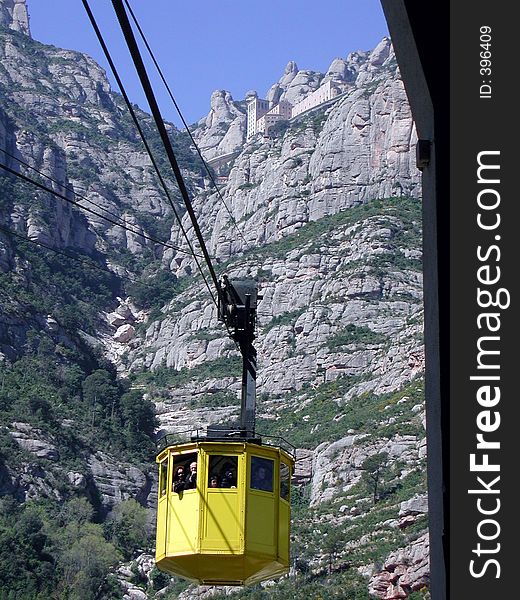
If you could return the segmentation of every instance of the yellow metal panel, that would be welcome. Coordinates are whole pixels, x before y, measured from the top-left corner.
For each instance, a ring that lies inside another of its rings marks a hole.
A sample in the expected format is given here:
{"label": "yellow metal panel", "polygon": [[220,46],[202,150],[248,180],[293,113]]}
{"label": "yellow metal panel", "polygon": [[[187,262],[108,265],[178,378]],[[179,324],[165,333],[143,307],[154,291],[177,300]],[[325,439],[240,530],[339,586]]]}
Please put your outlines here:
{"label": "yellow metal panel", "polygon": [[204,510],[204,518],[203,539],[201,545],[202,551],[219,551],[234,554],[241,551],[243,535],[243,514],[240,508],[240,495],[237,489],[212,489],[207,492]]}
{"label": "yellow metal panel", "polygon": [[[287,572],[289,559],[289,525],[290,513],[289,504],[279,498],[279,463],[281,459],[292,467],[294,461],[285,453],[276,448],[240,442],[197,442],[169,447],[158,456],[158,460],[168,456],[169,463],[168,490],[165,496],[159,498],[157,536],[157,564],[159,568],[195,581],[212,585],[238,585],[249,584],[279,576]],[[185,490],[181,496],[171,491],[172,477],[172,459],[180,454],[187,454],[198,450],[198,469],[197,490]],[[238,471],[237,488],[208,488],[209,459],[211,455],[238,456]],[[251,455],[274,460],[274,488],[272,493],[264,491],[250,489]]]}
{"label": "yellow metal panel", "polygon": [[[243,483],[244,471],[244,464],[243,445],[204,444],[201,454],[204,475],[200,481],[202,494],[201,515],[202,520],[200,548],[204,554],[215,552],[227,554],[237,554],[243,552],[244,528],[244,487]],[[211,456],[238,456],[237,488],[208,488],[208,471]]]}
{"label": "yellow metal panel", "polygon": [[278,531],[277,512],[275,503],[276,496],[272,493],[248,490],[247,497],[246,540],[246,552],[253,551],[265,553],[275,557],[277,554],[276,548],[277,544]]}
{"label": "yellow metal panel", "polygon": [[161,570],[183,576],[201,584],[212,585],[241,585],[253,583],[285,574],[288,570],[288,565],[278,561],[252,554],[244,555],[193,554],[164,558],[156,563]]}
{"label": "yellow metal panel", "polygon": [[289,540],[290,518],[290,507],[289,503],[281,499],[279,500],[279,519],[278,542],[278,554],[279,560],[289,561]]}
{"label": "yellow metal panel", "polygon": [[[248,471],[246,481],[247,486],[246,499],[246,552],[258,552],[274,558],[277,556],[278,530],[278,472],[279,454],[277,449],[266,447],[259,447],[250,445],[247,460]],[[256,456],[270,459],[274,461],[273,492],[269,492],[251,489],[251,459]]]}
{"label": "yellow metal panel", "polygon": [[180,553],[195,552],[198,550],[199,497],[197,490],[187,490],[180,494],[170,492],[168,500],[167,553],[169,555]]}
{"label": "yellow metal panel", "polygon": [[[156,560],[164,556],[166,552],[167,520],[167,508],[168,504],[167,499],[167,493],[161,496],[161,491],[159,487],[158,494],[157,523],[156,534]],[[159,464],[159,486],[161,482],[161,467]],[[167,490],[170,482],[166,481]]]}

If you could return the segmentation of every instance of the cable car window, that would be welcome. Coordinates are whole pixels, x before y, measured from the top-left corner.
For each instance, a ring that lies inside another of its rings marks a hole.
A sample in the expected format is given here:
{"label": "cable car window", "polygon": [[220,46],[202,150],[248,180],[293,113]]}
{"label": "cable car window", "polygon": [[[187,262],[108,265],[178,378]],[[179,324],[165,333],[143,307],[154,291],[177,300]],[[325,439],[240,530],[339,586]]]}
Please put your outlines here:
{"label": "cable car window", "polygon": [[167,458],[160,463],[160,469],[159,476],[160,480],[159,489],[159,494],[161,497],[166,494],[167,488],[167,477],[168,473],[167,462]]}
{"label": "cable car window", "polygon": [[189,453],[191,454],[186,454],[175,456],[173,460],[173,465],[172,490],[177,493],[196,488],[197,468],[197,453]]}
{"label": "cable car window", "polygon": [[208,483],[208,488],[237,488],[238,456],[211,455],[209,458]]}
{"label": "cable car window", "polygon": [[282,461],[280,464],[280,497],[285,500],[289,502],[290,486],[290,467]]}
{"label": "cable car window", "polygon": [[271,492],[273,491],[273,478],[274,460],[251,456],[251,481],[250,488],[254,489]]}

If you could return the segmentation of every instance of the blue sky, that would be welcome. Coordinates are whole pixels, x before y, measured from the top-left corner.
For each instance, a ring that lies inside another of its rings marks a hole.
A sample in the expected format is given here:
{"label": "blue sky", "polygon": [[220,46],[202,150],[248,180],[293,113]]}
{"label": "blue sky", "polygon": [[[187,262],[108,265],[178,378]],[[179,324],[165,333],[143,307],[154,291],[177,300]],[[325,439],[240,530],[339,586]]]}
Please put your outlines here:
{"label": "blue sky", "polygon": [[[335,57],[344,57],[351,51],[372,49],[388,32],[379,0],[268,0],[260,1],[232,0],[131,0],[131,5],[136,13],[187,122],[193,123],[208,113],[211,93],[216,89],[228,89],[236,100],[243,99],[247,91],[255,88],[262,97],[272,84],[278,80],[289,60],[295,60],[300,69],[325,71]],[[33,37],[42,42],[87,53],[108,70],[104,57],[88,21],[81,0],[27,0]],[[146,110],[147,106],[119,30],[110,0],[89,0],[131,99]],[[155,88],[164,117],[178,124],[174,109],[157,81]]]}

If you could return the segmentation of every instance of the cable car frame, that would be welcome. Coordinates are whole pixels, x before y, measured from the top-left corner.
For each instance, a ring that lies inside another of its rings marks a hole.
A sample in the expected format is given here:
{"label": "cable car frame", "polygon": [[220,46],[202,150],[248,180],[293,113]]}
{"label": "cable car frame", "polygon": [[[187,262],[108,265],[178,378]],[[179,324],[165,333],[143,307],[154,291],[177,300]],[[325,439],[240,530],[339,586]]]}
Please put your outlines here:
{"label": "cable car frame", "polygon": [[[172,444],[169,439],[164,440],[164,447],[156,458],[159,468],[159,495],[158,499],[156,561],[159,568],[205,585],[246,585],[285,574],[289,568],[290,482],[295,460],[295,449],[282,438],[271,438],[264,443],[260,440],[241,440],[236,438],[236,431],[210,430],[205,435],[201,432],[190,433],[189,441]],[[186,465],[197,460],[197,485],[195,489],[174,491],[174,476],[177,465]],[[224,484],[221,473],[226,470],[235,472],[234,486]],[[267,474],[263,479],[257,479],[257,471]]]}

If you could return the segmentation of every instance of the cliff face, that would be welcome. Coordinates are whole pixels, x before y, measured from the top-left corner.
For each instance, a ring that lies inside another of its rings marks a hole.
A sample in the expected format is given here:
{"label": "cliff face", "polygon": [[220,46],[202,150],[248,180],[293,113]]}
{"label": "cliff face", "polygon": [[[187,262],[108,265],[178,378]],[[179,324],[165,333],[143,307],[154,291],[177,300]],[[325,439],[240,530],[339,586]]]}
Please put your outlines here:
{"label": "cliff face", "polygon": [[[302,70],[292,61],[265,97],[297,102],[330,78],[341,87],[342,96],[279,126],[273,136],[245,142],[245,104],[224,91],[213,92],[208,116],[198,121],[192,135],[220,175],[224,205],[190,151],[188,135],[168,125],[210,253],[229,277],[256,277],[263,295],[258,313],[258,431],[285,436],[299,448],[294,497],[293,553],[303,586],[329,572],[327,586],[360,584],[376,598],[400,598],[428,584],[425,510],[411,510],[406,503],[424,494],[425,446],[423,390],[420,176],[415,167],[415,131],[390,42],[386,38],[374,49],[334,59],[326,74]],[[16,462],[0,457],[0,493],[21,501],[46,497],[62,503],[74,496],[87,497],[104,519],[123,500],[134,497],[144,506],[153,506],[153,469],[137,458],[135,430],[151,421],[137,419],[136,392],[155,405],[159,429],[177,432],[233,419],[237,416],[240,372],[233,343],[225,336],[192,257],[138,236],[142,232],[184,249],[188,249],[120,96],[111,90],[102,68],[83,54],[40,44],[30,37],[25,1],[0,0],[0,162],[133,229],[134,233],[1,174],[0,273],[7,286],[0,297],[0,342],[7,381],[19,383],[21,360],[40,370],[47,360],[53,375],[40,390],[49,406],[17,419],[3,407],[5,443],[16,449]],[[14,233],[88,261],[84,268],[65,258],[58,268],[41,247],[35,248]],[[380,459],[381,480],[379,493],[372,491],[368,463]],[[159,148],[148,114],[137,111],[154,150]],[[127,440],[105,441],[97,427],[128,432]],[[105,406],[97,405],[96,385],[113,399]],[[175,191],[174,198],[186,229],[190,228]],[[170,189],[175,189],[159,152],[158,157]],[[346,564],[355,564],[355,573],[343,580]],[[115,372],[133,383],[118,387]],[[19,388],[8,398],[26,402]],[[69,458],[73,439],[77,461]],[[401,568],[412,557],[415,568]]]}
{"label": "cliff face", "polygon": [[0,8],[0,24],[9,28],[14,31],[22,33],[30,36],[29,19],[25,0],[4,0]]}

